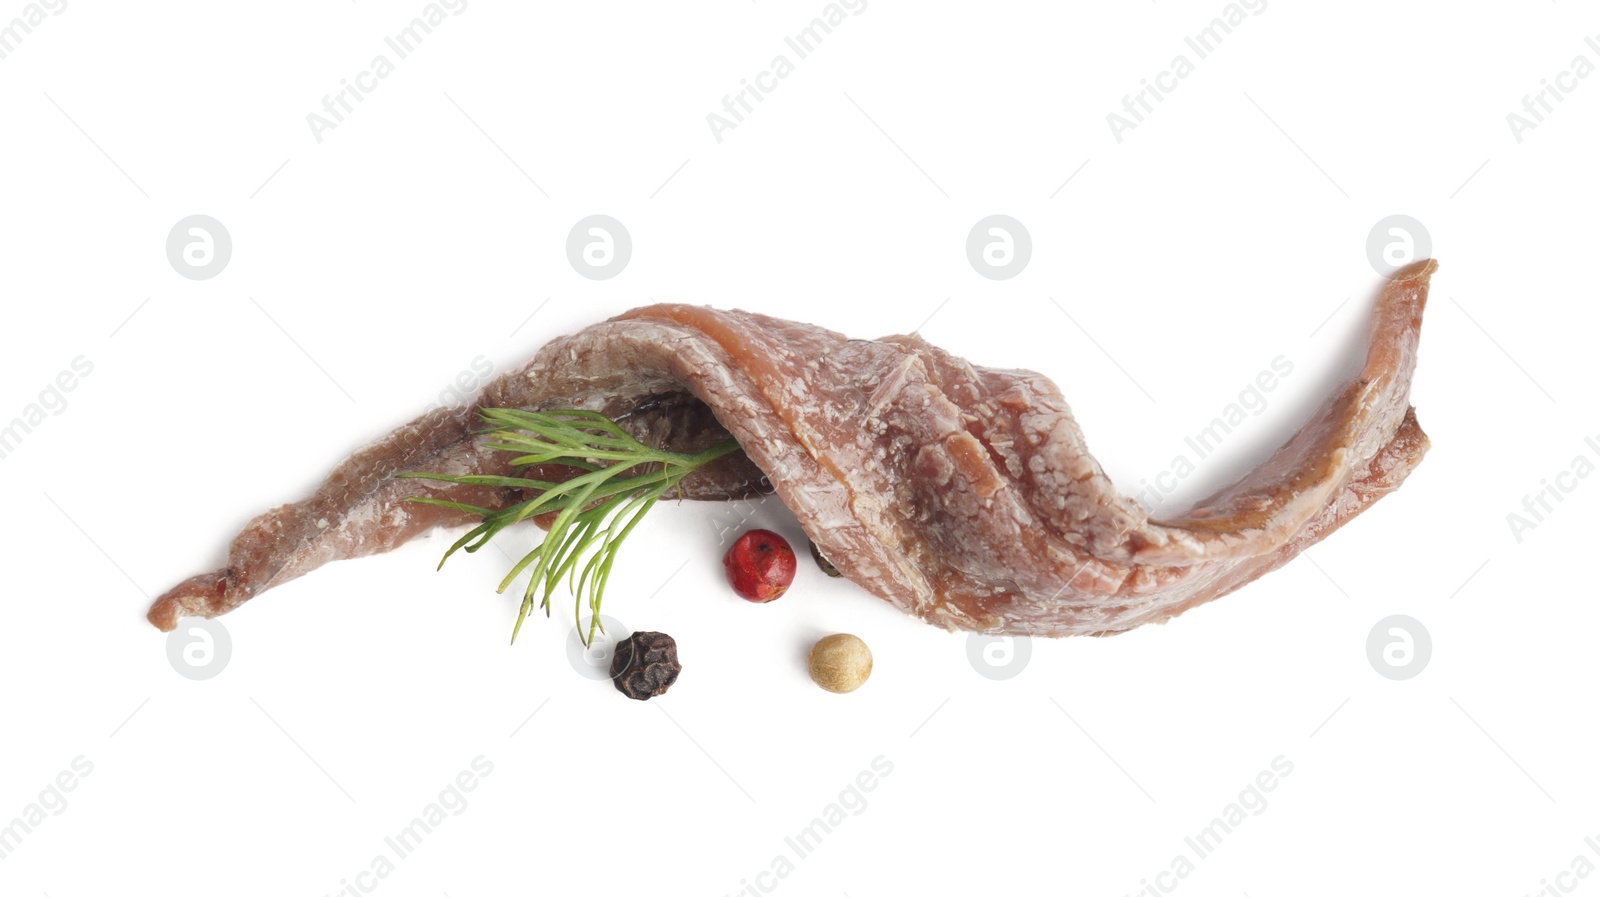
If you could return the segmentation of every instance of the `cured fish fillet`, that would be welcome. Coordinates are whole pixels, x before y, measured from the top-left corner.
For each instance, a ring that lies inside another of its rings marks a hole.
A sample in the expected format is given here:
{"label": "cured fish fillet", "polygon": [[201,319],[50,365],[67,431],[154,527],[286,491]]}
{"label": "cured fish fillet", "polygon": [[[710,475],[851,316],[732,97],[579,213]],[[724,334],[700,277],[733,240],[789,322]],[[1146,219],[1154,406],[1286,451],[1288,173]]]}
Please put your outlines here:
{"label": "cured fish fillet", "polygon": [[528,364],[489,383],[472,407],[433,410],[351,456],[306,500],[274,509],[253,520],[234,540],[225,568],[189,579],[154,601],[148,620],[168,631],[185,615],[213,617],[331,561],[388,551],[431,528],[475,521],[463,512],[404,501],[413,495],[447,498],[483,507],[502,507],[519,498],[514,492],[396,476],[404,472],[508,473],[508,455],[485,447],[475,407],[598,409],[650,445],[693,452],[733,434],[742,450],[694,472],[684,483],[686,497],[715,500],[774,490],[826,557],[849,579],[912,616],[952,629],[1039,636],[1104,635],[1167,619],[1231,591],[1292,559],[1401,484],[1429,447],[1408,400],[1429,280],[1437,264],[1429,260],[1402,269],[1385,284],[1376,303],[1365,364],[1268,461],[1181,516],[1158,519],[1118,492],[1093,457],[1058,388],[1041,374],[974,366],[911,335],[859,341],[816,326],[749,313],[680,305],[646,306],[547,344]]}

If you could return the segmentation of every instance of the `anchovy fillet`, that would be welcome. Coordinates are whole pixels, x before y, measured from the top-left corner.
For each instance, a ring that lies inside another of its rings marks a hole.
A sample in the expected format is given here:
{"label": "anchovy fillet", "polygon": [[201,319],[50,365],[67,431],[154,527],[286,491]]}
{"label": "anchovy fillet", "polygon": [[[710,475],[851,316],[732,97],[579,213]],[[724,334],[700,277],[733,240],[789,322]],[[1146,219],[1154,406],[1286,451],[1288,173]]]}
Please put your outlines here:
{"label": "anchovy fillet", "polygon": [[1058,388],[1039,373],[976,367],[911,335],[858,341],[819,327],[748,313],[675,304],[644,307],[546,344],[527,365],[492,381],[469,407],[434,410],[363,449],[338,466],[312,497],[258,516],[234,539],[225,568],[193,577],[156,599],[148,619],[167,631],[184,615],[214,617],[330,561],[388,551],[431,528],[469,523],[464,513],[404,501],[428,495],[494,508],[518,499],[511,491],[396,477],[402,472],[506,473],[508,456],[484,446],[475,407],[599,409],[654,446],[691,452],[733,434],[743,450],[693,473],[684,483],[688,498],[730,499],[774,489],[821,551],[847,578],[911,615],[951,629],[1047,636],[1111,634],[1167,619],[1233,590],[1292,559],[1401,484],[1429,447],[1408,400],[1432,260],[1403,269],[1385,284],[1376,303],[1365,364],[1279,450],[1260,466],[1179,517],[1155,518],[1117,490],[1094,459]]}

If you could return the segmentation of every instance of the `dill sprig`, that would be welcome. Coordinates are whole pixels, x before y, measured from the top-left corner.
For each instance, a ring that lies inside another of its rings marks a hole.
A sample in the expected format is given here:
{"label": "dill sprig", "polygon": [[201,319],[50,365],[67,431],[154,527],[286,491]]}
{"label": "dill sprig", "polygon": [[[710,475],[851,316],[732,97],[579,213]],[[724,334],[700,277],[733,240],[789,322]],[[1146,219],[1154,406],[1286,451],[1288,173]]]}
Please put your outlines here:
{"label": "dill sprig", "polygon": [[538,412],[503,408],[479,409],[488,427],[480,432],[491,435],[487,447],[518,454],[511,462],[513,468],[557,463],[582,472],[560,483],[513,476],[479,475],[456,476],[419,472],[400,475],[473,486],[506,487],[538,491],[533,497],[498,510],[442,499],[414,497],[407,500],[468,512],[484,520],[446,550],[440,568],[457,550],[476,552],[507,527],[541,514],[557,512],[543,540],[512,567],[496,591],[502,594],[524,571],[530,574],[512,636],[513,644],[536,598],[548,617],[551,596],[564,578],[575,600],[575,618],[580,624],[585,595],[592,617],[584,642],[590,644],[600,627],[600,609],[604,591],[621,545],[650,509],[694,470],[739,448],[731,438],[698,453],[684,454],[651,448],[638,441],[601,413],[575,409]]}

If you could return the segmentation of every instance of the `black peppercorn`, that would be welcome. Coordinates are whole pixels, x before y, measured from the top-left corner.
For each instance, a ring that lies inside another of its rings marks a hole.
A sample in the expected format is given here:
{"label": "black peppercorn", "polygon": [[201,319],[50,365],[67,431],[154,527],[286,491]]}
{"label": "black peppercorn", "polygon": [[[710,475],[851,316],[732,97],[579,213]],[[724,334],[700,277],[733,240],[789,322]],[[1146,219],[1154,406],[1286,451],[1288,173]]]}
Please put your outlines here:
{"label": "black peppercorn", "polygon": [[838,577],[842,576],[841,572],[821,554],[819,549],[814,541],[809,541],[810,552],[820,569],[827,575],[831,577]]}
{"label": "black peppercorn", "polygon": [[644,631],[635,633],[615,645],[610,670],[612,680],[618,690],[628,697],[637,700],[644,700],[665,693],[676,680],[681,670],[674,639],[665,633]]}

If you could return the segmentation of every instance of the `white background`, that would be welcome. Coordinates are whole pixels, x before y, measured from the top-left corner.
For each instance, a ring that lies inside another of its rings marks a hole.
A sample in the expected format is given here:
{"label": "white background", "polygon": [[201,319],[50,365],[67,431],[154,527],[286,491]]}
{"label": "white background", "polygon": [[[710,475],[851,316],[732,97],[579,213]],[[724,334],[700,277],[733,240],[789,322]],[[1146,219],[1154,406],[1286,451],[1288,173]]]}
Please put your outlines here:
{"label": "white background", "polygon": [[[1600,17],[1576,3],[1272,3],[1245,22],[1120,143],[1105,120],[1225,8],[1223,3],[870,5],[846,21],[719,144],[705,119],[823,9],[822,2],[472,4],[446,21],[319,144],[305,121],[423,8],[423,3],[99,4],[73,0],[0,60],[5,317],[0,424],[20,413],[79,355],[94,369],[0,464],[8,619],[1,629],[0,825],[19,815],[80,755],[94,768],[0,863],[4,894],[335,894],[479,755],[493,770],[389,877],[358,879],[382,895],[620,892],[677,894],[1138,893],[1278,755],[1294,765],[1266,802],[1175,887],[1180,894],[1534,894],[1600,837],[1600,773],[1593,761],[1594,516],[1600,477],[1587,478],[1519,542],[1506,517],[1600,439],[1593,377],[1597,77],[1586,79],[1519,143],[1505,117],[1590,48]],[[514,602],[491,591],[508,563],[493,550],[432,571],[448,535],[318,571],[226,617],[232,661],[209,682],[180,678],[143,615],[151,596],[222,561],[231,534],[261,509],[303,497],[346,452],[413,416],[481,355],[503,372],[551,338],[655,299],[754,309],[871,337],[914,330],[980,364],[1036,368],[1059,382],[1107,472],[1135,491],[1280,354],[1294,372],[1170,500],[1174,511],[1272,450],[1356,363],[1377,278],[1364,249],[1372,224],[1396,212],[1424,221],[1440,261],[1412,399],[1435,447],[1405,487],[1282,571],[1173,622],[1111,639],[1036,641],[1020,676],[993,682],[968,662],[968,639],[914,621],[803,560],[791,594],[771,606],[745,605],[722,582],[718,528],[750,521],[799,534],[781,506],[662,506],[630,540],[606,599],[611,616],[677,637],[686,672],[668,697],[642,705],[576,673],[565,653],[569,614],[534,619],[508,648]],[[805,648],[831,630],[861,634],[877,657],[873,680],[845,698],[818,691],[803,674]],[[580,279],[563,254],[573,222],[599,212],[623,220],[635,241],[631,265],[611,281]],[[167,231],[190,214],[214,215],[232,232],[232,263],[214,280],[180,279],[163,254]],[[968,229],[995,212],[1021,219],[1034,239],[1031,265],[1008,281],[980,279],[964,256]],[[1368,630],[1389,614],[1413,615],[1432,633],[1432,662],[1409,682],[1380,678],[1365,655]],[[786,879],[758,874],[878,756],[893,769]]]}

